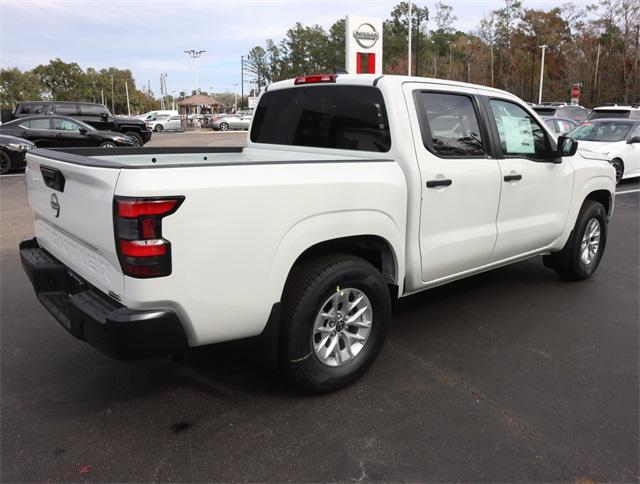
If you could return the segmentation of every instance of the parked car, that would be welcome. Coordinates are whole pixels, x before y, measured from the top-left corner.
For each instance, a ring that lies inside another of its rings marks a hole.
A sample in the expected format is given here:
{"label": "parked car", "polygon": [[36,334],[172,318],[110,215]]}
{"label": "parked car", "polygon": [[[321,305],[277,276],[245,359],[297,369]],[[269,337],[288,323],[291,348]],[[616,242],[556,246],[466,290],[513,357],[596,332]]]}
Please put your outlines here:
{"label": "parked car", "polygon": [[586,120],[590,113],[589,109],[583,107],[578,105],[566,105],[562,106],[550,105],[540,105],[532,107],[533,110],[543,117],[547,117],[554,116],[571,120],[578,123]]}
{"label": "parked car", "polygon": [[564,134],[569,132],[581,124],[570,119],[551,116],[552,117],[544,117],[545,123],[554,133],[558,134]]}
{"label": "parked car", "polygon": [[588,121],[579,126],[567,135],[579,141],[580,147],[586,149],[606,155],[610,160],[616,171],[616,183],[623,179],[640,176],[640,119],[635,120],[623,118],[618,119],[612,118],[602,118]]}
{"label": "parked car", "polygon": [[160,116],[175,116],[179,115],[178,111],[174,110],[157,110],[155,111],[149,111],[140,115],[136,116],[136,118],[144,121],[149,122],[155,120]]}
{"label": "parked car", "polygon": [[35,145],[26,139],[8,135],[0,134],[0,175],[4,175],[12,170],[20,169],[25,166],[25,154],[29,151],[34,148]]}
{"label": "parked car", "polygon": [[251,123],[252,115],[241,115],[231,114],[226,116],[217,118],[211,121],[211,125],[212,129],[217,131],[218,130],[222,131],[233,130],[247,130]]}
{"label": "parked car", "polygon": [[636,105],[607,105],[594,108],[588,119],[591,120],[605,118],[615,118],[620,119],[624,118],[631,119],[640,119],[640,107]]}
{"label": "parked car", "polygon": [[177,115],[158,115],[155,119],[149,122],[149,126],[153,131],[160,132],[164,130],[178,130],[182,129],[181,116]]}
{"label": "parked car", "polygon": [[134,118],[113,116],[105,106],[101,104],[69,101],[29,101],[18,103],[13,116],[15,118],[21,118],[39,115],[51,115],[68,116],[90,125],[99,130],[120,132],[134,140],[138,145],[142,146],[151,139],[152,132],[144,121]]}
{"label": "parked car", "polygon": [[[27,155],[26,188],[35,219],[35,238],[20,243],[21,261],[41,302],[70,333],[105,352],[120,358],[182,353],[186,348],[259,335],[290,381],[310,391],[327,392],[346,386],[365,373],[382,349],[393,305],[398,298],[541,254],[545,265],[570,280],[588,279],[596,270],[604,253],[615,188],[615,171],[603,154],[576,151],[580,142],[561,136],[557,140],[520,99],[505,91],[451,81],[395,76],[326,74],[273,83],[259,99],[246,148],[151,148],[140,154],[96,156],[92,149],[85,153],[43,150]],[[431,125],[442,116],[457,118],[457,126],[436,134]]]}
{"label": "parked car", "polygon": [[0,133],[20,137],[28,140],[38,147],[56,148],[61,147],[103,147],[136,146],[136,141],[121,133],[97,130],[93,127],[74,118],[50,115],[20,118],[0,126]]}

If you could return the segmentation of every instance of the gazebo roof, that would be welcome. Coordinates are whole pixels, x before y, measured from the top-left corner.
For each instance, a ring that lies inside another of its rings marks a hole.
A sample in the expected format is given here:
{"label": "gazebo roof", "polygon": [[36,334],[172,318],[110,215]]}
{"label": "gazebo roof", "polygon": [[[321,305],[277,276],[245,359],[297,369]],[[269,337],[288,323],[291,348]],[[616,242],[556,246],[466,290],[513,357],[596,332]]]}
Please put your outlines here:
{"label": "gazebo roof", "polygon": [[176,103],[181,106],[196,106],[200,105],[213,106],[218,106],[222,104],[208,96],[197,94],[184,99]]}

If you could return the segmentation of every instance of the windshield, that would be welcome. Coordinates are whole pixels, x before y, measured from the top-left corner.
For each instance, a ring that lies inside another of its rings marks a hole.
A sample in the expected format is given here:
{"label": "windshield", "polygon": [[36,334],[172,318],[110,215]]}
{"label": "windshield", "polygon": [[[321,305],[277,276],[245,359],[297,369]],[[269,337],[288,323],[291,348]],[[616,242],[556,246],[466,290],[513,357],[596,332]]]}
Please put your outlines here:
{"label": "windshield", "polygon": [[632,123],[620,121],[605,121],[607,122],[589,123],[584,123],[569,133],[568,136],[576,140],[605,142],[615,142],[624,140],[632,127]]}
{"label": "windshield", "polygon": [[390,131],[384,101],[380,90],[374,87],[325,85],[319,86],[300,87],[270,91],[263,95],[255,112],[251,133],[251,142],[262,143],[330,148],[363,151],[388,152],[391,145]]}

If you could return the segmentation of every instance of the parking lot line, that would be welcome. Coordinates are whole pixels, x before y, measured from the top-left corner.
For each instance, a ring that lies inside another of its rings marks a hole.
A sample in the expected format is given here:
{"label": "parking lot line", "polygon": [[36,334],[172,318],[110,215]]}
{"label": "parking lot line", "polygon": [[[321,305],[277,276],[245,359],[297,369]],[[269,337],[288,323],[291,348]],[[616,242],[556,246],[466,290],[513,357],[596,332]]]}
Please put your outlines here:
{"label": "parking lot line", "polygon": [[633,189],[631,190],[627,190],[614,193],[617,195],[632,193],[640,192],[640,189]]}
{"label": "parking lot line", "polygon": [[4,178],[13,177],[23,176],[26,174],[22,173],[18,173],[16,174],[7,174],[0,176],[0,179]]}

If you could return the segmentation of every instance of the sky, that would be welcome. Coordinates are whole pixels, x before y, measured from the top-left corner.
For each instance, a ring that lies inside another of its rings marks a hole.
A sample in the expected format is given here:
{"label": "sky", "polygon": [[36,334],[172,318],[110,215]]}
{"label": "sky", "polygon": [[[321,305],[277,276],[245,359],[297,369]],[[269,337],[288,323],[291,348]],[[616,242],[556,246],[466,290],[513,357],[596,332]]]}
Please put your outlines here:
{"label": "sky", "polygon": [[[240,92],[240,57],[257,45],[264,46],[268,38],[278,41],[284,37],[287,29],[299,21],[306,25],[318,24],[326,28],[347,14],[387,18],[398,0],[0,0],[0,67],[16,67],[26,70],[58,57],[67,62],[76,62],[83,68],[93,67],[98,69],[114,66],[132,71],[137,87],[141,88],[150,80],[152,92],[159,94],[160,74],[167,73],[166,83],[169,92],[191,91],[195,86],[195,65],[183,50],[206,50],[199,61],[199,86],[201,90],[215,92]],[[463,31],[475,30],[484,14],[503,6],[502,0],[447,0],[457,18],[456,27]],[[559,4],[557,0],[523,0],[524,7],[549,9]],[[433,12],[435,1],[418,1],[416,5],[429,7]]]}

